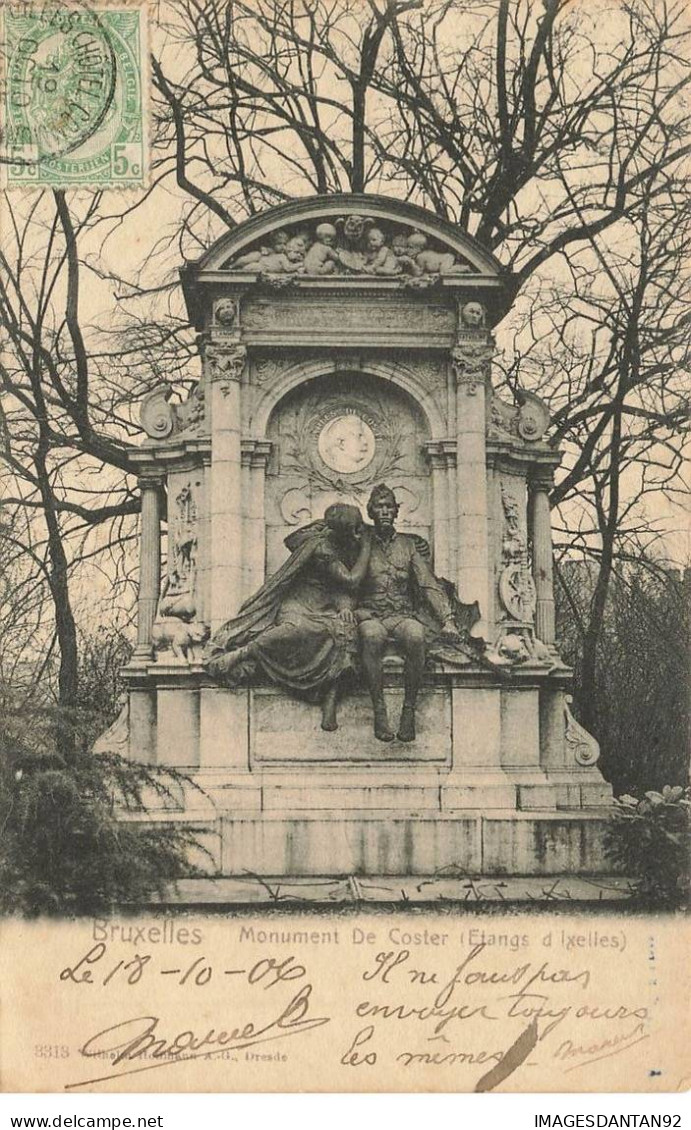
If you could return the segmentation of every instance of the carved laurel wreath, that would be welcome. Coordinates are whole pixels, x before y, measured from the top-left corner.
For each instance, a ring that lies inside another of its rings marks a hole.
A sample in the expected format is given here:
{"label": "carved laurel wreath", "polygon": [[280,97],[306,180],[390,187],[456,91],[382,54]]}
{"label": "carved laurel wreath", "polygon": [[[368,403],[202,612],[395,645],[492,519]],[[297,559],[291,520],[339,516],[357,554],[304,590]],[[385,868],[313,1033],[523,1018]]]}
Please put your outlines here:
{"label": "carved laurel wreath", "polygon": [[352,393],[345,402],[333,398],[334,409],[361,412],[364,417],[376,421],[376,446],[374,458],[362,472],[342,473],[331,470],[322,460],[318,452],[315,422],[322,419],[329,402],[315,393],[304,400],[295,417],[293,427],[285,432],[288,443],[283,457],[287,469],[302,475],[311,486],[348,493],[361,490],[374,481],[385,478],[399,469],[402,458],[401,446],[404,433],[395,413],[389,412],[378,397],[364,398]]}

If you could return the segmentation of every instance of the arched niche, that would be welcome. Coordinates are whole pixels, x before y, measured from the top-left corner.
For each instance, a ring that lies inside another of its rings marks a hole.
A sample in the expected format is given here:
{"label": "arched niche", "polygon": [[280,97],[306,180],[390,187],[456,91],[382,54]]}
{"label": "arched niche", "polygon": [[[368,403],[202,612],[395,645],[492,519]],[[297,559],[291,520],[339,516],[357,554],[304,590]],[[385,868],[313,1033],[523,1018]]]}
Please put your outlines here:
{"label": "arched niche", "polygon": [[[291,363],[277,363],[260,356],[252,362],[251,384],[256,390],[245,425],[254,435],[268,438],[269,422],[281,400],[307,382],[335,373],[358,373],[382,383],[394,385],[416,403],[425,419],[430,439],[439,439],[448,434],[449,427],[447,362],[443,355],[417,359],[412,363],[407,363],[398,356],[393,359],[371,354],[365,358],[348,362],[347,358],[324,356],[310,359],[299,356]],[[271,380],[267,381],[259,375],[264,364],[269,368]]]}
{"label": "arched niche", "polygon": [[368,496],[375,483],[386,481],[395,491],[401,506],[398,528],[432,539],[432,504],[430,475],[424,449],[431,436],[429,420],[416,400],[400,387],[369,372],[341,371],[328,373],[301,382],[288,390],[273,408],[266,425],[266,437],[271,443],[271,455],[267,464],[265,484],[266,571],[271,574],[287,556],[283,539],[299,526],[322,516],[327,506],[339,500],[358,505],[365,516]]}

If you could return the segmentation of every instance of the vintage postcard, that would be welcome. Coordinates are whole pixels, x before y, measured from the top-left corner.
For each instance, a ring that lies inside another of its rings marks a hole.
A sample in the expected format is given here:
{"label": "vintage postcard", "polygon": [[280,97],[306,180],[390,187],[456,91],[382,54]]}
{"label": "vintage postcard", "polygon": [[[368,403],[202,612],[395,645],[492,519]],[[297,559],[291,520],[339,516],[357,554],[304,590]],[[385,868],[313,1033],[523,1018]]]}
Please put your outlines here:
{"label": "vintage postcard", "polygon": [[4,469],[0,514],[1,911],[5,995],[0,1054],[4,1090],[24,1092],[235,1091],[679,1091],[689,1088],[688,908],[691,832],[688,750],[688,618],[691,572],[683,506],[688,435],[689,17],[683,2],[392,0],[10,0],[1,11],[0,412]]}

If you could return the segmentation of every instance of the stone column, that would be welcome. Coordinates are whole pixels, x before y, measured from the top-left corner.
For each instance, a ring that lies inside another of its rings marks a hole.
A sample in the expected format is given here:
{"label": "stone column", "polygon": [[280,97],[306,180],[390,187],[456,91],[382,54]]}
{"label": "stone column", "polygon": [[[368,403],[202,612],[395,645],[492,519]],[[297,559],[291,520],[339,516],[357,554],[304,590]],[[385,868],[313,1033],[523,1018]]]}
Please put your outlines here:
{"label": "stone column", "polygon": [[241,487],[242,509],[242,526],[241,537],[243,548],[241,598],[241,604],[246,600],[249,592],[249,574],[248,555],[251,538],[251,521],[250,517],[251,505],[250,493],[251,485],[251,442],[248,450],[248,441],[241,440]]}
{"label": "stone column", "polygon": [[446,477],[448,528],[448,536],[449,578],[457,581],[457,512],[456,440],[449,441],[449,448],[447,452]]}
{"label": "stone column", "polygon": [[246,360],[246,348],[238,342],[213,342],[207,347],[205,361],[211,387],[211,412],[212,446],[209,499],[210,537],[210,626],[212,634],[237,612],[242,600],[242,569],[243,559],[242,518],[243,510],[241,456],[241,398],[240,383]]}
{"label": "stone column", "polygon": [[205,624],[210,624],[210,586],[211,582],[210,559],[210,521],[209,510],[210,488],[210,453],[205,453],[203,457],[203,484],[200,511],[198,519],[198,566],[196,599],[197,609],[196,618]]}
{"label": "stone column", "polygon": [[533,475],[530,481],[530,529],[532,541],[532,568],[536,589],[536,636],[545,643],[551,645],[555,644],[555,610],[553,584],[553,558],[551,520],[549,494],[553,482],[552,471],[548,470]]}
{"label": "stone column", "polygon": [[479,602],[481,619],[475,630],[481,636],[485,635],[488,615],[488,593],[489,571],[486,450],[486,387],[493,347],[485,331],[462,334],[452,352],[452,363],[456,386],[457,410],[457,465],[456,469],[457,567],[456,577],[459,596],[464,603]]}
{"label": "stone column", "polygon": [[442,449],[440,443],[432,442],[426,445],[426,453],[431,468],[433,511],[433,553],[435,573],[439,576],[450,577],[449,544],[447,465],[446,453]]}
{"label": "stone column", "polygon": [[265,577],[266,530],[265,521],[265,473],[271,450],[271,443],[267,441],[253,440],[246,440],[241,443],[242,452],[244,519],[243,535],[244,557],[244,573],[243,600],[252,595],[263,584]]}
{"label": "stone column", "polygon": [[160,591],[161,564],[160,505],[161,501],[160,492],[161,486],[160,477],[153,475],[142,475],[139,479],[141,498],[140,541],[140,574],[139,578],[137,643],[133,659],[147,660],[152,658],[151,630],[155,619]]}

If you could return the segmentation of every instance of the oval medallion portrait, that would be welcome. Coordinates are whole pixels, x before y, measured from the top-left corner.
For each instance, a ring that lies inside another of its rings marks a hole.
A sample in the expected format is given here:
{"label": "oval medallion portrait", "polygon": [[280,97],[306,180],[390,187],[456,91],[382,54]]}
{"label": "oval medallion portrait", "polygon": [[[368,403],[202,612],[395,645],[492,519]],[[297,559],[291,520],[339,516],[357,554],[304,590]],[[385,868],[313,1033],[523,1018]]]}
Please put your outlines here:
{"label": "oval medallion portrait", "polygon": [[319,454],[326,466],[339,473],[346,474],[358,473],[370,464],[375,454],[376,442],[372,427],[357,413],[344,413],[331,418],[322,428],[317,443]]}

